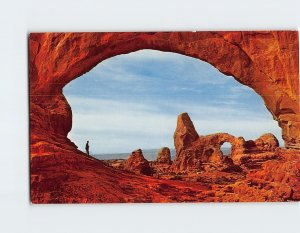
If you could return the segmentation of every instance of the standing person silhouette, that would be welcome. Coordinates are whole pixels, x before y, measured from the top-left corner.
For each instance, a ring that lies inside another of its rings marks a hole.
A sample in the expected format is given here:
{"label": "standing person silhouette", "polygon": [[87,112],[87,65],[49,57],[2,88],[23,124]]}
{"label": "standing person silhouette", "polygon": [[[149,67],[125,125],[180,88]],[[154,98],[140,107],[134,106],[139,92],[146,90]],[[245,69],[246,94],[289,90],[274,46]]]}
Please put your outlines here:
{"label": "standing person silhouette", "polygon": [[87,141],[85,147],[86,152],[89,157],[89,141]]}

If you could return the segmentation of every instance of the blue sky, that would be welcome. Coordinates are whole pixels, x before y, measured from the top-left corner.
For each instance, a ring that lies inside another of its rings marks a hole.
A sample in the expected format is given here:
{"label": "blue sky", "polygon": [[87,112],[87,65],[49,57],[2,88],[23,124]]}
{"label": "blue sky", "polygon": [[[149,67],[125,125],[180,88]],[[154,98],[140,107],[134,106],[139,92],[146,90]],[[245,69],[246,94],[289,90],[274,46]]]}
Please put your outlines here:
{"label": "blue sky", "polygon": [[71,106],[73,114],[73,125],[68,137],[78,145],[79,149],[83,150],[86,140],[90,140],[91,153],[130,152],[137,148],[150,149],[166,146],[173,148],[173,134],[176,127],[177,115],[183,112],[188,112],[199,134],[203,135],[220,132],[226,132],[238,136],[243,136],[246,140],[258,138],[262,133],[273,132],[282,145],[281,130],[265,107],[261,98],[251,89],[239,83],[231,77],[223,74],[206,62],[179,54],[149,50],[143,50],[128,54],[116,56],[100,63],[89,72],[68,84],[64,89],[64,93]]}

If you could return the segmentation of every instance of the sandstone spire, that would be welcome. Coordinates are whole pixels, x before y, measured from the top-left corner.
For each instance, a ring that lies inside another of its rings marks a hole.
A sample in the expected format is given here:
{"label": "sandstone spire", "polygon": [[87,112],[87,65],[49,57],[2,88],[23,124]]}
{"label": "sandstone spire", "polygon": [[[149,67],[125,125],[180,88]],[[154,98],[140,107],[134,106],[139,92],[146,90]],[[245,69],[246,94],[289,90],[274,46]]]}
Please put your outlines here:
{"label": "sandstone spire", "polygon": [[192,121],[191,120],[188,114],[189,113],[182,113],[178,116],[177,121],[177,125],[176,129],[174,133],[174,145],[176,150],[176,154],[179,154],[182,149],[186,149],[187,147],[191,146],[193,142],[197,140],[199,137],[198,133],[196,131]]}
{"label": "sandstone spire", "polygon": [[167,147],[163,147],[158,151],[157,160],[156,158],[156,163],[162,164],[166,164],[170,165],[172,162],[171,157],[171,153],[169,148]]}

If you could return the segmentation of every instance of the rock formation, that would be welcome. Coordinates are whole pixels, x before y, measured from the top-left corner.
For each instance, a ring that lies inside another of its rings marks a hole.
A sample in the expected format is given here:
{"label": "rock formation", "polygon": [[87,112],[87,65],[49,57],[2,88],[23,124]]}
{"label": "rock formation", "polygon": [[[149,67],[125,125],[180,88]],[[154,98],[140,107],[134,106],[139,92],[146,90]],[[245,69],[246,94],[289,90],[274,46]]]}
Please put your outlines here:
{"label": "rock formation", "polygon": [[[62,92],[63,87],[73,80],[92,69],[99,63],[111,57],[132,52],[143,49],[152,49],[178,53],[205,61],[214,66],[223,73],[231,76],[239,82],[251,88],[262,97],[267,108],[282,129],[282,135],[286,147],[300,149],[299,69],[299,50],[298,31],[264,31],[250,32],[179,32],[97,33],[31,33],[29,37],[30,122],[30,144],[31,190],[32,203],[88,202],[119,202],[210,201],[264,201],[295,200],[300,197],[296,194],[299,184],[299,174],[298,170],[299,151],[293,151],[293,155],[286,159],[294,159],[292,163],[286,160],[286,164],[293,164],[295,172],[282,180],[278,178],[285,171],[281,161],[290,151],[281,149],[281,160],[269,166],[264,163],[259,165],[266,169],[259,172],[261,180],[267,177],[271,180],[259,186],[256,180],[249,181],[248,178],[230,186],[205,186],[172,181],[162,181],[111,168],[92,158],[85,157],[67,137],[72,127],[72,114],[71,109]],[[275,174],[266,172],[268,167],[276,167],[276,180],[271,179]],[[185,160],[181,160],[192,164],[195,163]],[[210,175],[207,180],[213,181]],[[215,152],[207,151],[208,155]],[[215,156],[215,161],[220,157]]]}
{"label": "rock formation", "polygon": [[124,169],[139,174],[147,175],[151,175],[152,173],[149,163],[144,157],[141,149],[136,149],[138,150],[133,151],[131,155],[129,157],[125,162],[124,165]]}
{"label": "rock formation", "polygon": [[163,147],[158,151],[157,158],[155,161],[156,163],[161,164],[165,164],[170,165],[172,163],[170,149],[167,147]]}
{"label": "rock formation", "polygon": [[[259,153],[267,151],[274,151],[279,145],[278,141],[274,135],[269,133],[263,135],[254,141],[245,141],[243,137],[236,137],[227,133],[219,133],[203,136],[198,136],[197,132],[196,132],[192,122],[187,113],[184,113],[184,117],[185,121],[182,120],[182,113],[178,117],[178,121],[174,136],[174,143],[176,151],[176,156],[172,166],[173,170],[176,172],[201,171],[204,163],[220,164],[229,164],[232,162],[237,165],[241,165],[241,160],[248,154],[255,153]],[[228,142],[232,145],[230,158],[224,157],[221,149],[222,143]],[[179,140],[183,138],[189,140]],[[186,127],[187,124],[190,127]],[[195,135],[193,137],[189,135]]]}
{"label": "rock formation", "polygon": [[68,83],[91,69],[100,62],[110,57],[143,49],[154,49],[179,53],[197,58],[210,63],[225,74],[230,75],[242,83],[254,89],[263,99],[267,107],[282,128],[283,137],[288,147],[300,148],[300,119],[299,96],[298,33],[293,31],[245,32],[184,32],[132,33],[31,33],[29,39],[29,65],[30,87],[30,105],[36,107],[30,108],[30,118],[31,134],[40,138],[50,134],[55,138],[57,134],[65,138],[72,127],[72,118],[71,109],[62,94],[62,88]]}
{"label": "rock formation", "polygon": [[176,151],[176,156],[174,161],[172,167],[175,172],[200,171],[203,167],[203,163],[211,163],[220,164],[223,160],[223,154],[220,148],[224,142],[229,142],[233,145],[232,148],[232,153],[235,154],[236,145],[243,145],[243,139],[239,139],[229,134],[223,133],[214,134],[205,136],[199,136],[195,129],[193,124],[188,114],[184,113],[178,116],[177,125],[174,135],[174,143]]}
{"label": "rock formation", "polygon": [[194,141],[195,141],[199,138],[198,134],[195,129],[192,121],[187,113],[183,113],[178,116],[177,121],[177,125],[176,129],[174,133],[174,143],[176,151],[179,154],[181,150],[183,150],[191,146]]}
{"label": "rock formation", "polygon": [[273,134],[269,133],[268,133],[261,136],[257,139],[255,141],[255,145],[258,150],[265,151],[273,151],[277,148],[279,147],[279,143],[277,139]]}
{"label": "rock formation", "polygon": [[178,172],[193,171],[202,170],[202,165],[205,163],[211,163],[216,165],[218,164],[227,163],[228,158],[224,156],[221,150],[221,145],[225,142],[230,142],[232,145],[231,159],[235,158],[234,157],[244,150],[243,145],[243,138],[237,138],[229,134],[225,133],[218,133],[214,134],[205,136],[201,136],[189,147],[177,154],[172,166],[173,166],[174,170]]}

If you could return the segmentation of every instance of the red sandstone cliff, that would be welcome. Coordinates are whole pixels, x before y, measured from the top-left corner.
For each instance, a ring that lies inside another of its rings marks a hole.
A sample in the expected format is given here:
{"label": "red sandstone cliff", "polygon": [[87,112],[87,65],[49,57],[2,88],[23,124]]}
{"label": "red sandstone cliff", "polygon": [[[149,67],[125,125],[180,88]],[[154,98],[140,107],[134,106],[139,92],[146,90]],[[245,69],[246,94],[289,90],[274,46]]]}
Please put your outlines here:
{"label": "red sandstone cliff", "polygon": [[179,53],[206,61],[214,66],[225,74],[233,76],[236,80],[254,89],[263,99],[267,107],[283,130],[283,137],[287,146],[299,148],[300,143],[299,134],[300,123],[299,108],[299,76],[298,33],[293,31],[261,31],[257,32],[169,32],[147,33],[31,33],[29,39],[29,64],[31,109],[38,109],[38,111],[31,111],[31,127],[34,131],[38,128],[39,132],[32,132],[36,135],[41,135],[43,130],[52,134],[58,134],[66,137],[71,128],[72,122],[70,108],[62,94],[62,89],[67,83],[88,71],[100,62],[110,57],[143,49],[154,49]]}
{"label": "red sandstone cliff", "polygon": [[[197,58],[210,63],[225,74],[233,76],[237,81],[254,89],[263,99],[266,106],[282,129],[282,135],[288,148],[300,148],[299,72],[298,33],[294,31],[261,31],[257,32],[191,32],[123,33],[32,33],[29,37],[30,118],[30,154],[31,176],[31,197],[33,203],[90,202],[144,202],[217,201],[262,201],[299,200],[299,150],[279,150],[276,161],[271,162],[250,158],[247,170],[256,167],[262,170],[255,171],[252,185],[245,179],[230,185],[202,185],[204,181],[214,182],[218,180],[223,183],[219,178],[212,179],[213,175],[201,176],[201,184],[193,182],[185,182],[170,180],[164,181],[111,168],[92,158],[85,157],[67,137],[72,125],[72,114],[71,109],[62,93],[62,88],[70,82],[91,69],[100,62],[113,56],[143,49],[153,49],[178,53]],[[226,172],[226,179],[232,181],[241,179],[240,175],[229,176]],[[291,175],[285,172],[288,167],[292,167]],[[287,178],[281,179],[277,178],[276,172]]]}

